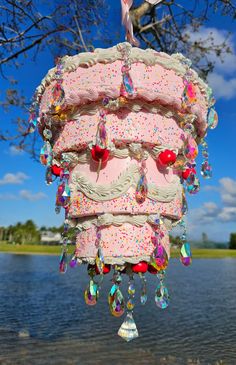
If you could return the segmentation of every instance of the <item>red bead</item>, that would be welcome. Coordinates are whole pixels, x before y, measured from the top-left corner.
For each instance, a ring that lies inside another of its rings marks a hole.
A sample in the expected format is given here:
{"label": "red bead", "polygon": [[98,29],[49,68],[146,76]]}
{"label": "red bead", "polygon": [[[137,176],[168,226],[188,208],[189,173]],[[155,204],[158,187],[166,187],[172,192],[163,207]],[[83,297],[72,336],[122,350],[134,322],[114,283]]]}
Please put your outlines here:
{"label": "red bead", "polygon": [[61,167],[60,167],[56,165],[52,165],[51,168],[52,174],[56,176],[60,176],[62,170]]}
{"label": "red bead", "polygon": [[110,153],[110,151],[109,150],[105,148],[101,148],[100,146],[96,145],[94,146],[93,146],[91,151],[92,159],[97,162],[99,162],[101,160],[102,162],[106,162],[108,160]]}
{"label": "red bead", "polygon": [[148,266],[147,262],[143,261],[140,262],[132,265],[132,271],[135,273],[145,273],[147,271],[148,267]]}
{"label": "red bead", "polygon": [[[105,264],[103,268],[103,274],[106,274],[110,272],[111,266],[107,264]],[[95,264],[95,271],[98,276],[100,274],[99,270]]]}
{"label": "red bead", "polygon": [[171,150],[166,149],[160,153],[158,157],[158,161],[161,165],[165,166],[169,166],[174,164],[176,162],[176,158],[177,158],[176,154]]}
{"label": "red bead", "polygon": [[196,170],[193,168],[189,168],[185,169],[182,173],[182,177],[184,180],[188,179],[188,178],[190,174],[191,173],[196,174]]}

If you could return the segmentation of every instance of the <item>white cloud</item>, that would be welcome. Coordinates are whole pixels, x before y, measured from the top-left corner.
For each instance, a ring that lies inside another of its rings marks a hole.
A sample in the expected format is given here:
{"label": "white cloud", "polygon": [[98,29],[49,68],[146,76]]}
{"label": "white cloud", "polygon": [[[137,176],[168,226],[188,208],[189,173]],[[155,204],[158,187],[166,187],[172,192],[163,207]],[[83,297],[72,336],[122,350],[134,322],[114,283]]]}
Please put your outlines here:
{"label": "white cloud", "polygon": [[198,224],[203,224],[212,222],[217,219],[218,216],[221,211],[221,209],[218,205],[213,202],[205,202],[202,207],[194,209],[191,210],[189,215],[190,219],[190,221]]}
{"label": "white cloud", "polygon": [[219,223],[234,222],[236,221],[236,180],[228,177],[225,177],[221,179],[220,178],[218,187],[212,186],[206,186],[205,189],[207,191],[211,190],[219,193],[222,201],[222,205],[220,206],[213,202],[207,202],[202,205],[203,206],[198,208],[190,210],[190,218],[192,222],[196,222],[201,225],[213,222]]}
{"label": "white cloud", "polygon": [[[191,42],[199,41],[203,41],[204,46],[210,49],[212,44],[213,43],[218,46],[222,45],[225,42],[227,46],[231,49],[232,53],[225,53],[221,55],[221,58],[217,56],[215,52],[208,52],[207,59],[215,65],[214,72],[208,75],[208,80],[209,84],[213,90],[214,95],[218,100],[219,98],[226,99],[233,99],[236,95],[236,79],[235,75],[236,71],[236,51],[234,46],[235,42],[233,34],[229,36],[227,31],[218,29],[213,27],[200,27],[197,32],[187,32],[188,35]],[[193,52],[198,52],[194,50]],[[199,54],[200,58],[202,56]]]}
{"label": "white cloud", "polygon": [[28,176],[22,172],[18,172],[14,174],[12,173],[6,173],[0,181],[0,185],[13,184],[17,184],[15,185],[22,184],[25,180],[29,179],[29,176]]}
{"label": "white cloud", "polygon": [[37,201],[43,199],[44,199],[48,196],[44,193],[42,192],[34,193],[30,192],[32,191],[26,190],[21,190],[19,193],[19,195],[22,199],[27,200],[32,202]]}
{"label": "white cloud", "polygon": [[236,95],[236,78],[232,78],[228,80],[221,75],[217,73],[211,73],[213,74],[209,74],[208,79],[209,84],[212,89],[214,93],[214,95],[217,99],[222,98],[228,100],[234,98]]}
{"label": "white cloud", "polygon": [[218,219],[222,222],[235,222],[236,220],[236,207],[224,207],[220,213],[219,212]]}
{"label": "white cloud", "polygon": [[225,42],[227,46],[231,49],[232,53],[225,53],[221,59],[217,56],[215,52],[209,52],[208,60],[215,64],[216,69],[221,72],[225,74],[233,74],[236,70],[236,53],[234,47],[234,36],[228,36],[228,32],[225,30],[220,30],[216,28],[210,27],[201,27],[197,32],[193,32],[189,33],[190,38],[191,42],[198,41],[203,41],[205,47],[211,48],[212,42],[217,46],[221,46]]}
{"label": "white cloud", "polygon": [[9,147],[8,155],[9,154],[12,156],[19,156],[24,154],[24,151],[16,146],[13,145]]}
{"label": "white cloud", "polygon": [[16,200],[18,199],[17,195],[9,193],[5,193],[7,194],[0,194],[0,200],[8,200],[6,201],[11,200]]}
{"label": "white cloud", "polygon": [[227,206],[231,206],[236,208],[236,180],[231,179],[231,178],[226,177],[221,179],[220,180],[220,191],[221,197],[223,204]]}

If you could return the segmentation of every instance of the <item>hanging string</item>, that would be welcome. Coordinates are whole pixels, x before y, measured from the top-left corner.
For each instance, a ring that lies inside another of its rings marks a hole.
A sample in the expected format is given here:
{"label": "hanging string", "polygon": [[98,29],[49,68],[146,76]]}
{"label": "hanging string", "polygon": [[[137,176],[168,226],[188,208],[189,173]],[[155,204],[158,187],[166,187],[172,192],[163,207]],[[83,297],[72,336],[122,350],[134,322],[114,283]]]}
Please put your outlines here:
{"label": "hanging string", "polygon": [[[135,46],[139,46],[139,42],[137,38],[134,36],[133,31],[133,26],[129,11],[132,6],[133,2],[133,0],[121,0],[122,19],[122,23],[125,27],[126,31],[126,40],[130,43]],[[147,0],[145,1],[152,5],[156,5],[164,0]]]}

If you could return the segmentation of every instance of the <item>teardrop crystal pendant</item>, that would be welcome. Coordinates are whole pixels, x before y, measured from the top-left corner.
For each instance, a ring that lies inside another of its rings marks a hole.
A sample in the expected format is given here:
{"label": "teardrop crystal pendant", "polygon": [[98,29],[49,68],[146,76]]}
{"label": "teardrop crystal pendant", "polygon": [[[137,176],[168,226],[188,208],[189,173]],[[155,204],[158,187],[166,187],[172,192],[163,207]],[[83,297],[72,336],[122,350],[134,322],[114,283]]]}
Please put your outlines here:
{"label": "teardrop crystal pendant", "polygon": [[65,207],[69,204],[70,200],[70,189],[68,184],[66,181],[65,185],[63,193],[62,192],[63,206]]}
{"label": "teardrop crystal pendant", "polygon": [[110,310],[112,315],[116,317],[119,317],[123,315],[125,310],[125,307],[124,298],[119,288],[119,285],[115,284],[114,284],[111,289],[108,296],[108,301]]}
{"label": "teardrop crystal pendant", "polygon": [[137,328],[133,318],[132,312],[128,312],[125,319],[120,328],[118,332],[118,335],[128,342],[138,337],[139,336]]}
{"label": "teardrop crystal pendant", "polygon": [[103,253],[101,248],[99,246],[97,253],[95,261],[96,262],[96,266],[99,271],[100,274],[103,274],[104,265],[105,265]]}
{"label": "teardrop crystal pendant", "polygon": [[183,105],[184,107],[188,106],[185,104],[191,104],[196,103],[197,99],[196,89],[194,84],[193,83],[188,81],[189,80],[184,80],[184,84],[185,86],[184,88],[182,100],[183,100]]}
{"label": "teardrop crystal pendant", "polygon": [[163,284],[159,284],[156,289],[155,296],[155,302],[158,307],[162,309],[166,309],[168,307],[169,303],[169,297],[168,290]]}
{"label": "teardrop crystal pendant", "polygon": [[108,136],[105,125],[104,121],[103,121],[99,123],[97,133],[96,140],[96,144],[102,148],[106,148],[108,145]]}
{"label": "teardrop crystal pendant", "polygon": [[192,263],[192,259],[191,248],[189,243],[183,243],[181,247],[180,254],[181,255],[180,260],[184,266],[188,266]]}
{"label": "teardrop crystal pendant", "polygon": [[141,305],[145,306],[144,305],[146,304],[147,300],[147,296],[146,291],[144,292],[143,290],[141,293],[140,299]]}
{"label": "teardrop crystal pendant", "polygon": [[57,193],[56,196],[56,206],[61,206],[66,207],[70,202],[70,189],[68,184],[66,183],[68,182],[63,181],[58,187]]}
{"label": "teardrop crystal pendant", "polygon": [[196,102],[197,101],[196,94],[196,90],[194,84],[191,82],[186,82],[183,94],[184,101],[191,104]]}
{"label": "teardrop crystal pendant", "polygon": [[133,283],[131,283],[130,285],[129,283],[128,290],[128,294],[130,295],[134,295],[135,293],[135,287]]}
{"label": "teardrop crystal pendant", "polygon": [[67,249],[65,248],[63,248],[62,251],[60,258],[59,265],[59,269],[60,273],[66,273],[67,269]]}
{"label": "teardrop crystal pendant", "polygon": [[37,122],[36,114],[35,113],[31,113],[29,118],[28,133],[32,133],[36,130]]}
{"label": "teardrop crystal pendant", "polygon": [[212,177],[212,167],[210,163],[206,160],[202,163],[201,168],[201,175],[206,179],[208,179]]}
{"label": "teardrop crystal pendant", "polygon": [[91,279],[87,288],[84,293],[84,297],[85,301],[86,304],[91,306],[96,305],[98,297],[99,297],[99,290],[98,284],[97,284]]}
{"label": "teardrop crystal pendant", "polygon": [[152,258],[151,256],[150,265],[152,265],[157,271],[165,270],[168,265],[168,256],[164,247],[160,244],[158,244],[154,251]]}
{"label": "teardrop crystal pendant", "polygon": [[48,140],[43,146],[40,151],[40,162],[44,165],[50,165],[52,161],[52,148]]}
{"label": "teardrop crystal pendant", "polygon": [[57,107],[55,106],[60,106],[62,105],[64,101],[65,93],[63,88],[61,84],[61,82],[56,82],[56,83],[52,89],[52,98],[51,102],[52,106]]}
{"label": "teardrop crystal pendant", "polygon": [[141,175],[139,182],[138,182],[135,194],[136,201],[140,204],[142,204],[146,199],[148,193],[147,180],[145,174]]}
{"label": "teardrop crystal pendant", "polygon": [[[123,74],[123,82],[124,88],[128,95],[131,96],[134,94],[134,88],[132,79],[129,72],[128,71],[124,71]],[[125,67],[124,65],[123,67]]]}
{"label": "teardrop crystal pendant", "polygon": [[194,161],[198,154],[198,147],[196,142],[194,138],[193,137],[189,137],[185,146],[184,149],[183,153],[186,159],[190,161]]}
{"label": "teardrop crystal pendant", "polygon": [[186,178],[187,191],[191,194],[195,194],[199,192],[200,188],[200,184],[199,180],[194,173],[190,173],[187,179]]}
{"label": "teardrop crystal pendant", "polygon": [[208,127],[211,129],[215,129],[218,124],[218,116],[216,110],[213,108],[211,108],[208,113],[207,118]]}
{"label": "teardrop crystal pendant", "polygon": [[77,266],[77,259],[75,255],[73,255],[70,260],[69,265],[72,269],[73,268]]}

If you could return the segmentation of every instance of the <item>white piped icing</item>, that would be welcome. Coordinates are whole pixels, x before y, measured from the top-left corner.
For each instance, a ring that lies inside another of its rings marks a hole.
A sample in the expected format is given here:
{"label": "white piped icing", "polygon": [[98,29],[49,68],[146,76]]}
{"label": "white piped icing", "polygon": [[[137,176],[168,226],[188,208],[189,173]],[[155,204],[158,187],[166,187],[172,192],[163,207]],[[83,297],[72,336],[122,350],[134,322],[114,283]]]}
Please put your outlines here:
{"label": "white piped icing", "polygon": [[[112,200],[122,196],[132,187],[136,187],[137,184],[140,177],[140,167],[136,164],[130,164],[130,166],[119,176],[117,180],[112,182],[106,186],[92,183],[85,175],[78,171],[72,172],[71,180],[70,184],[70,188],[73,193],[77,191],[82,192],[85,196],[94,201],[100,202],[105,201]],[[180,192],[182,188],[179,177],[175,175],[173,178],[172,182],[165,186],[157,186],[153,184],[148,184],[148,198],[155,201],[164,202],[171,202],[175,198],[176,194]]]}

